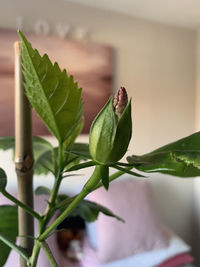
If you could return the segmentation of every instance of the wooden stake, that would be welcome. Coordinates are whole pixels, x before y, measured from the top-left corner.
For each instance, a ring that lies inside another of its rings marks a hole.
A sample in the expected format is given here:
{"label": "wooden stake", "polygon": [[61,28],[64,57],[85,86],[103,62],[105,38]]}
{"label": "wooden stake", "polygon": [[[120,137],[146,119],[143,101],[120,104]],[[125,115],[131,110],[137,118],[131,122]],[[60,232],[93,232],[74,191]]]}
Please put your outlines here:
{"label": "wooden stake", "polygon": [[[18,182],[18,199],[33,209],[33,163],[32,140],[32,127],[31,110],[30,105],[24,93],[23,80],[21,61],[21,43],[17,41],[14,45],[15,53],[15,151],[15,164]],[[22,208],[18,208],[18,217],[20,242],[20,246],[24,248],[28,253],[32,253],[33,244],[34,240],[29,236],[34,236],[34,224],[33,217],[28,214]],[[20,267],[26,267],[27,265],[24,259],[20,257]]]}

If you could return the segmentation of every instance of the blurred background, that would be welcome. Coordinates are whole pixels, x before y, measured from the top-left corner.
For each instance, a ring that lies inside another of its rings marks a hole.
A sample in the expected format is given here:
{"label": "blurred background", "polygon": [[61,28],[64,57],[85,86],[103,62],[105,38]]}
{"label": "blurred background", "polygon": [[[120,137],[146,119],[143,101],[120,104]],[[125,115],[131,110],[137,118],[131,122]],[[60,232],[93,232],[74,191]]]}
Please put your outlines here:
{"label": "blurred background", "polygon": [[[64,40],[107,46],[111,51],[112,57],[109,57],[109,79],[110,85],[105,94],[113,93],[121,86],[125,87],[129,95],[133,100],[133,135],[128,154],[141,154],[146,153],[160,146],[198,131],[200,127],[200,39],[200,2],[196,0],[161,1],[157,0],[103,0],[99,1],[87,0],[15,0],[1,0],[0,9],[0,29],[15,30],[20,28],[23,32],[49,38],[56,38]],[[150,179],[155,202],[162,220],[188,243],[192,247],[194,256],[198,257],[199,247],[200,199],[200,178],[190,179],[183,179],[162,175],[154,175]],[[0,51],[3,44],[3,32],[0,32]],[[6,88],[0,86],[1,98],[5,94]],[[6,168],[5,157],[0,155],[2,161]],[[100,87],[92,92],[98,94]],[[54,46],[54,52],[60,48]],[[80,61],[80,65],[84,68],[84,64]],[[7,167],[9,174],[11,170]]]}

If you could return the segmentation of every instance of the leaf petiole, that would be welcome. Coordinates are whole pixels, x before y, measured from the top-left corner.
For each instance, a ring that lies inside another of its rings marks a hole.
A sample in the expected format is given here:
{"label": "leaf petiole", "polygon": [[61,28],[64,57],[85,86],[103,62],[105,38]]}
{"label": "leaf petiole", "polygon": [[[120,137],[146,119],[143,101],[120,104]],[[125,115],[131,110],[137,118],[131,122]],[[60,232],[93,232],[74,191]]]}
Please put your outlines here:
{"label": "leaf petiole", "polygon": [[12,249],[14,250],[27,261],[28,261],[28,256],[24,250],[24,249],[18,246],[10,240],[2,233],[0,231],[0,240],[3,242]]}
{"label": "leaf petiole", "polygon": [[14,203],[18,206],[22,208],[28,213],[40,221],[42,220],[42,217],[36,212],[31,208],[20,201],[16,198],[10,194],[5,190],[3,191],[2,192],[3,195]]}

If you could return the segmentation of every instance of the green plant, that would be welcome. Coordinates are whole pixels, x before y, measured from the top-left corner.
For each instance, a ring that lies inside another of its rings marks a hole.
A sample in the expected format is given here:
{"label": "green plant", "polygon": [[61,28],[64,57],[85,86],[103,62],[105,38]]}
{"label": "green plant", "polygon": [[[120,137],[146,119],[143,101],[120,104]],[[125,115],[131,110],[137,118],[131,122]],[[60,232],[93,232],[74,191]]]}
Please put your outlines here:
{"label": "green plant", "polygon": [[[106,208],[102,206],[84,199],[89,193],[102,186],[108,189],[110,182],[125,173],[139,177],[145,177],[131,169],[135,168],[144,172],[159,172],[182,177],[200,176],[200,133],[197,133],[142,156],[128,156],[127,163],[119,162],[126,152],[132,135],[131,108],[131,103],[128,99],[124,88],[120,88],[114,99],[111,97],[95,119],[91,127],[89,144],[76,143],[75,141],[83,126],[83,107],[81,95],[81,90],[74,81],[72,76],[68,76],[65,70],[61,71],[57,63],[53,65],[46,54],[42,58],[37,51],[33,49],[21,32],[19,32],[22,46],[23,69],[25,81],[26,94],[31,105],[42,119],[44,123],[58,142],[58,146],[54,147],[44,139],[37,137],[33,137],[34,162],[34,170],[36,174],[46,174],[50,172],[55,177],[53,189],[41,186],[35,190],[35,195],[42,194],[49,195],[46,211],[41,215],[6,191],[7,177],[3,169],[0,169],[0,192],[15,204],[15,206],[7,205],[0,206],[0,214],[6,214],[0,217],[0,266],[4,265],[11,249],[15,250],[26,262],[28,266],[32,267],[36,266],[40,248],[44,249],[52,266],[58,266],[45,240],[54,232],[56,227],[70,214],[80,214],[89,222],[96,220],[100,211],[119,220],[124,221]],[[39,222],[39,229],[37,234],[34,238],[34,246],[30,254],[23,248],[15,244],[18,233],[17,228],[17,206],[22,208]],[[70,198],[59,194],[59,190],[62,180],[67,176],[71,176],[71,171],[75,171],[94,166],[94,171],[79,194]],[[13,137],[1,137],[0,142],[0,148],[4,150],[14,149],[15,141]],[[59,217],[51,223],[49,223],[56,211],[60,212]],[[109,176],[109,168],[115,168],[117,172]]]}

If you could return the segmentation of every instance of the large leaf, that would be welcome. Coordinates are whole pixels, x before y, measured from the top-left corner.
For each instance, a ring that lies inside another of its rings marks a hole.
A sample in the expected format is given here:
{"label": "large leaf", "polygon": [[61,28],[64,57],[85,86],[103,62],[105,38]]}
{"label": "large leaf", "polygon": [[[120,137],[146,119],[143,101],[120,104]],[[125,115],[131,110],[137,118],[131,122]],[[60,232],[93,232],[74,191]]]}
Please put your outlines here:
{"label": "large leaf", "polygon": [[133,166],[139,170],[146,172],[157,172],[164,173],[181,177],[191,177],[200,176],[200,132],[195,133],[189,136],[155,150],[150,153],[140,156],[135,155],[127,157],[127,161]]}
{"label": "large leaf", "polygon": [[105,215],[113,217],[120,221],[124,222],[124,220],[115,214],[107,208],[97,203],[87,200],[82,200],[72,212],[71,215],[74,216],[78,215],[88,222],[92,222],[96,220],[97,220],[98,216],[100,212],[104,214]]}
{"label": "large leaf", "polygon": [[36,188],[35,191],[35,195],[50,195],[51,191],[50,189],[44,186],[40,186]]}
{"label": "large leaf", "polygon": [[4,150],[13,149],[15,145],[15,138],[12,136],[9,136],[5,137],[0,137],[0,149]]}
{"label": "large leaf", "polygon": [[0,169],[0,192],[4,191],[6,187],[7,183],[7,176],[5,172],[1,167]]}
{"label": "large leaf", "polygon": [[40,137],[33,137],[33,142],[34,162],[34,170],[35,174],[47,174],[50,172],[55,172],[56,165],[55,154],[55,150],[51,144],[46,140]]}
{"label": "large leaf", "polygon": [[[16,238],[18,234],[18,223],[17,208],[16,206],[2,205],[4,206],[0,206],[0,232],[4,234],[8,239],[14,242],[16,242]],[[9,255],[11,249],[10,248],[10,247],[5,244],[1,241],[0,242],[0,266],[3,266],[5,263]]]}
{"label": "large leaf", "polygon": [[[46,140],[40,137],[33,136],[33,143],[34,163],[34,170],[36,174],[47,174],[50,172],[55,172],[56,164],[55,158],[56,148],[54,149],[52,145]],[[15,146],[15,138],[13,137],[3,137],[1,138],[0,139],[0,149],[5,150],[12,149],[14,154]]]}
{"label": "large leaf", "polygon": [[[111,211],[107,208],[95,202],[94,202],[87,200],[82,200],[75,208],[70,214],[70,216],[75,216],[79,215],[80,216],[85,220],[89,222],[93,222],[93,221],[97,220],[98,216],[100,212],[108,216],[114,217],[118,220],[124,222],[124,220],[120,217],[116,215]],[[62,212],[66,209],[66,208],[71,202],[69,196],[65,195],[60,195],[57,197],[57,201],[56,203],[59,208],[58,209]],[[66,201],[66,205],[62,205],[59,207],[59,204],[64,202],[65,201]]]}
{"label": "large leaf", "polygon": [[49,150],[42,153],[39,157],[35,159],[34,168],[34,170],[35,174],[39,175],[41,174],[45,174],[45,175],[49,173],[56,173],[56,163],[55,159],[53,155],[55,154],[55,148],[53,154],[52,151]]}
{"label": "large leaf", "polygon": [[46,54],[42,58],[39,54],[37,50],[34,50],[21,32],[18,33],[22,42],[22,47],[23,69],[25,81],[26,94],[32,106],[52,133],[60,142],[64,142],[69,137],[80,122],[82,117],[82,108],[81,89],[79,89],[77,83],[75,83],[72,76],[68,76],[65,70],[61,71],[57,63],[53,65]]}

